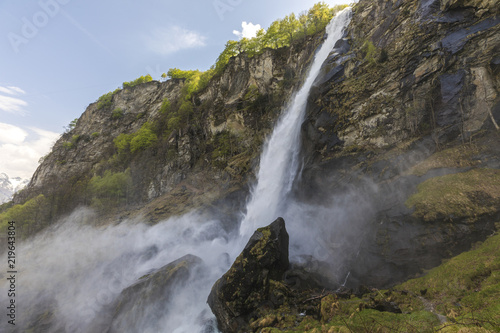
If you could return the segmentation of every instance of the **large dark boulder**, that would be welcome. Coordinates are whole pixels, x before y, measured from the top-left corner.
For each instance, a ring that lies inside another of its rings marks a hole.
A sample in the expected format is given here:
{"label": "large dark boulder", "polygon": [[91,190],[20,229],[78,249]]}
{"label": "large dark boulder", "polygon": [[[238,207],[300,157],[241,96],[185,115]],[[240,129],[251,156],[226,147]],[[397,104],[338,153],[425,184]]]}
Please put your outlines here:
{"label": "large dark boulder", "polygon": [[243,332],[250,331],[248,323],[256,314],[256,310],[264,306],[278,307],[280,300],[272,291],[276,281],[282,281],[289,264],[288,253],[289,238],[283,218],[279,218],[268,226],[257,230],[250,239],[242,252],[235,261],[232,266],[214,285],[208,298],[208,303],[218,321],[219,329],[223,332]]}

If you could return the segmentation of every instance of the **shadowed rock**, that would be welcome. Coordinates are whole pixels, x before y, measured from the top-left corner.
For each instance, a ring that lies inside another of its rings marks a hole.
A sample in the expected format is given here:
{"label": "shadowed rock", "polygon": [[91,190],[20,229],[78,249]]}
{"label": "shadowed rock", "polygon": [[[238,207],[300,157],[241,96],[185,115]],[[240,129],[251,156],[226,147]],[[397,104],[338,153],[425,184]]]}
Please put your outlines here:
{"label": "shadowed rock", "polygon": [[108,332],[141,331],[144,327],[144,323],[153,324],[158,322],[159,317],[163,316],[167,310],[167,304],[171,294],[177,289],[185,285],[194,271],[201,268],[202,260],[198,257],[191,255],[187,255],[179,259],[162,267],[141,278],[138,282],[123,290],[115,303],[114,314],[111,325]]}
{"label": "shadowed rock", "polygon": [[270,225],[257,230],[250,239],[243,251],[234,262],[232,266],[214,285],[208,299],[208,304],[217,318],[219,329],[223,332],[241,332],[248,331],[248,322],[256,310],[264,304],[271,303],[271,306],[278,306],[279,301],[272,297],[272,281],[281,281],[289,265],[288,254],[289,238],[283,218],[279,218]]}

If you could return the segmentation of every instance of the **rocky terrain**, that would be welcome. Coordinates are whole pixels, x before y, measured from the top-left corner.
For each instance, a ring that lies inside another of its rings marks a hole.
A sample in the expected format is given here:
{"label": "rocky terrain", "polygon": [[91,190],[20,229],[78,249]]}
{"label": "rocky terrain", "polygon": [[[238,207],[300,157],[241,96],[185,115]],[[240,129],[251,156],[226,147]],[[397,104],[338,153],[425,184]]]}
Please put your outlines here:
{"label": "rocky terrain", "polygon": [[15,193],[19,191],[25,187],[29,182],[29,180],[18,177],[11,178],[6,173],[0,173],[0,204],[10,201]]}
{"label": "rocky terrain", "polygon": [[[498,331],[500,323],[498,298],[500,278],[498,224],[500,220],[500,22],[498,1],[476,0],[376,1],[360,0],[354,7],[353,18],[346,33],[327,60],[309,98],[301,139],[302,175],[294,184],[293,203],[312,206],[307,225],[318,221],[317,257],[289,258],[285,221],[279,219],[269,227],[257,230],[228,272],[215,284],[208,299],[222,332],[319,332],[426,331],[475,332]],[[24,217],[20,230],[26,236],[35,234],[79,206],[90,206],[106,217],[93,224],[107,224],[142,215],[149,224],[196,209],[207,219],[217,216],[228,232],[235,232],[239,215],[256,175],[261,148],[288,98],[300,86],[322,34],[298,41],[289,48],[270,49],[252,58],[243,53],[231,59],[225,70],[192,96],[188,125],[172,128],[165,100],[175,107],[181,105],[185,80],[154,81],[112,93],[105,104],[101,99],[90,105],[70,132],[64,134],[37,170],[28,187],[2,208],[4,216],[16,207],[27,207],[38,216],[36,222]],[[158,276],[185,276],[199,265],[199,258],[188,257],[148,276],[122,292],[123,296],[154,284]],[[141,149],[120,149],[120,136],[142,132],[155,134]],[[115,307],[133,312],[133,306],[125,301]],[[163,289],[155,293],[169,292],[169,283]]]}

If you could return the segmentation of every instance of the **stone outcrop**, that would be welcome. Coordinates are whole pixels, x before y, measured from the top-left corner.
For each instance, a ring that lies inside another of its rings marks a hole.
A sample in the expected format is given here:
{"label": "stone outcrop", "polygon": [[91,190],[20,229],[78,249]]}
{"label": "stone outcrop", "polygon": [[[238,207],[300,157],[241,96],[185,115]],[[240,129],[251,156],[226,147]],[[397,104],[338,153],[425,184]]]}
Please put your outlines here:
{"label": "stone outcrop", "polygon": [[109,328],[106,332],[140,331],[146,327],[151,323],[157,323],[162,316],[168,311],[168,306],[169,294],[173,293],[176,289],[183,288],[189,280],[194,274],[201,274],[203,260],[195,256],[191,255],[187,255],[156,270],[141,278],[134,284],[123,290],[116,301],[112,311],[114,314]]}
{"label": "stone outcrop", "polygon": [[217,318],[219,329],[223,332],[245,332],[250,331],[249,324],[251,318],[267,307],[275,308],[282,305],[283,300],[276,296],[276,285],[283,280],[284,274],[289,265],[288,254],[289,237],[285,227],[284,219],[280,218],[268,226],[257,230],[250,239],[244,249],[227,272],[215,283],[208,298],[208,303]]}
{"label": "stone outcrop", "polygon": [[[421,218],[407,201],[427,179],[440,183],[440,175],[464,173],[472,168],[500,168],[497,127],[500,122],[500,82],[499,77],[500,23],[497,1],[432,1],[359,1],[345,38],[339,42],[325,64],[310,97],[306,119],[302,127],[302,148],[305,164],[297,196],[302,201],[333,206],[347,196],[352,196],[352,206],[359,205],[362,217],[352,212],[344,223],[350,226],[343,231],[343,238],[356,240],[345,246],[353,249],[341,254],[325,245],[330,262],[342,262],[345,268],[334,267],[336,275],[345,276],[350,272],[348,285],[355,287],[362,283],[380,287],[390,285],[439,264],[443,258],[460,253],[495,230],[494,222],[498,219],[500,211],[486,213],[489,200],[483,200],[475,211],[477,215],[473,222],[453,211],[430,220]],[[324,244],[343,242],[334,234],[324,233]],[[441,205],[451,207],[456,197],[451,196]],[[477,188],[481,194],[468,193],[472,197],[484,197],[484,190]],[[325,223],[340,223],[336,217]],[[491,186],[499,186],[496,179]]]}

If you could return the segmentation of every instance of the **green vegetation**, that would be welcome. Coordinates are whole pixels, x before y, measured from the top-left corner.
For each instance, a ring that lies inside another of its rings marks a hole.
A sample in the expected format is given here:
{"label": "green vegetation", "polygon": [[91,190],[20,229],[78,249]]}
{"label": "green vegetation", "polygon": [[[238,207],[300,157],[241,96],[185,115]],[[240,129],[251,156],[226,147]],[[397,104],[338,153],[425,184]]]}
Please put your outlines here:
{"label": "green vegetation", "polygon": [[133,153],[139,150],[143,150],[153,145],[157,142],[157,137],[155,133],[151,130],[151,126],[147,121],[133,136],[130,141],[130,151]]}
{"label": "green vegetation", "polygon": [[[278,309],[268,311],[251,323],[252,329],[260,328],[259,332],[298,332],[321,333],[344,332],[457,332],[465,333],[472,332],[500,332],[500,235],[496,234],[481,244],[477,244],[475,249],[461,254],[431,270],[423,277],[410,280],[389,290],[379,290],[373,289],[359,298],[353,296],[347,300],[328,293],[314,298],[308,298],[304,301],[299,300],[299,304],[309,304],[320,312],[318,316],[309,315],[302,317],[290,309],[286,303]],[[373,310],[377,304],[393,304],[400,309],[401,313]]]}
{"label": "green vegetation", "polygon": [[91,205],[95,208],[101,208],[118,205],[125,202],[132,182],[129,169],[125,170],[127,171],[114,173],[110,170],[106,170],[103,176],[93,176],[89,183],[88,187],[92,196],[92,200]]}
{"label": "green vegetation", "polygon": [[361,50],[364,55],[364,59],[370,63],[370,64],[374,64],[377,62],[376,57],[377,53],[377,49],[371,41],[367,41],[362,45]]}
{"label": "green vegetation", "polygon": [[168,113],[170,111],[171,105],[170,101],[166,98],[164,98],[161,106],[159,112],[162,114]]}
{"label": "green vegetation", "polygon": [[152,79],[151,75],[147,74],[146,76],[142,76],[132,81],[128,82],[123,82],[122,87],[124,88],[122,89],[131,88],[141,84],[153,81],[153,77]]}
{"label": "green vegetation", "polygon": [[407,207],[415,207],[414,216],[422,218],[426,221],[433,221],[439,219],[451,220],[455,218],[465,218],[471,221],[476,220],[480,215],[491,214],[497,211],[500,203],[500,170],[492,169],[475,169],[464,173],[451,174],[443,176],[432,178],[422,183],[418,187],[418,192],[411,196],[406,202]]}
{"label": "green vegetation", "polygon": [[119,153],[124,152],[128,150],[130,146],[130,142],[133,136],[132,134],[126,134],[122,133],[115,138],[113,142]]}
{"label": "green vegetation", "polygon": [[455,147],[436,152],[428,158],[415,166],[408,173],[423,177],[429,170],[440,168],[460,168],[471,167],[476,165],[480,162],[472,158],[479,153],[479,149],[476,146],[470,145],[465,146]]}
{"label": "green vegetation", "polygon": [[92,138],[96,138],[100,136],[100,132],[93,132],[91,135]]}
{"label": "green vegetation", "polygon": [[112,119],[118,119],[122,117],[123,117],[124,113],[124,112],[121,108],[117,108],[112,111]]}
{"label": "green vegetation", "polygon": [[[406,282],[395,288],[398,290],[407,291],[409,295],[421,295],[420,291],[425,290],[425,297],[432,305],[437,313],[447,316],[450,321],[440,327],[442,332],[457,332],[463,328],[482,328],[477,332],[483,332],[487,330],[500,333],[500,235],[496,234],[472,250],[459,255],[438,267],[433,269],[423,277]],[[421,309],[426,308],[416,296],[402,304],[407,308]],[[464,329],[459,332],[472,332]]]}
{"label": "green vegetation", "polygon": [[150,123],[146,122],[141,127],[137,132],[130,134],[125,134],[123,133],[114,139],[114,143],[119,153],[125,153],[129,151],[133,153],[139,150],[143,150],[148,148],[154,145],[158,140],[157,136],[153,131]]}
{"label": "green vegetation", "polygon": [[64,126],[66,134],[68,132],[69,132],[75,128],[78,121],[78,118],[75,118],[75,119],[71,121],[67,127],[65,127]]}
{"label": "green vegetation", "polygon": [[[112,106],[112,102],[113,96],[117,93],[123,89],[120,88],[118,88],[112,92],[109,92],[105,94],[98,98],[97,102],[97,106],[98,110],[109,108]],[[140,84],[146,83],[152,81],[152,77],[149,74],[145,76],[142,76],[132,81],[128,82],[123,82],[122,87],[124,89],[134,87]]]}
{"label": "green vegetation", "polygon": [[80,135],[73,135],[70,141],[66,142],[65,142],[62,144],[64,148],[69,149],[73,149],[75,147],[77,143],[80,139]]}
{"label": "green vegetation", "polygon": [[[246,161],[239,161],[239,159],[233,161],[232,158],[240,153],[241,148],[238,143],[239,141],[235,135],[228,131],[224,130],[213,137],[211,143],[213,147],[213,150],[211,155],[214,165],[222,169],[226,167],[230,162],[234,162],[238,164],[244,163]],[[240,168],[243,165],[239,165]]]}
{"label": "green vegetation", "polygon": [[111,107],[112,103],[112,100],[114,92],[110,92],[105,94],[100,97],[99,98],[97,102],[97,109],[101,110],[102,109]]}
{"label": "green vegetation", "polygon": [[48,202],[44,195],[40,194],[21,205],[19,204],[11,207],[0,213],[0,232],[5,233],[8,226],[8,222],[15,221],[16,229],[19,235],[24,236],[39,230],[44,226],[42,223],[48,216],[50,212]]}
{"label": "green vegetation", "polygon": [[338,5],[331,8],[324,2],[317,2],[309,11],[301,13],[298,17],[293,13],[282,19],[277,20],[272,23],[266,31],[260,30],[255,37],[250,39],[244,38],[239,41],[231,40],[227,42],[224,50],[219,56],[213,69],[217,73],[221,73],[228,62],[230,58],[244,52],[251,57],[261,53],[267,48],[272,48],[274,49],[291,45],[295,41],[317,33],[324,30],[327,25],[335,14],[346,7],[348,5]]}

